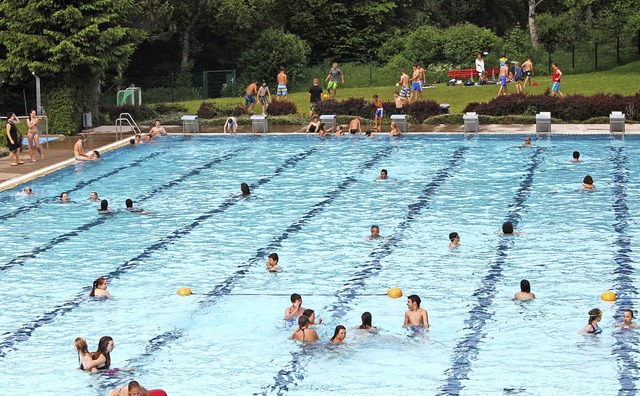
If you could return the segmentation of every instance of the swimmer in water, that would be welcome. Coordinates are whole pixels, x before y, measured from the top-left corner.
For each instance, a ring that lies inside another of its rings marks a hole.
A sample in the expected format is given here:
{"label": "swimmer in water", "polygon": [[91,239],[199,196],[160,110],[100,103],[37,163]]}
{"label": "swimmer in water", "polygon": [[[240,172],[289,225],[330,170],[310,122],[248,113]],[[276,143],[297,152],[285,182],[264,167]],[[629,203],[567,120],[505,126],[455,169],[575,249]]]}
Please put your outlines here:
{"label": "swimmer in water", "polygon": [[133,201],[130,199],[126,199],[125,204],[127,212],[128,211],[134,213],[141,213],[145,212],[143,209],[139,208],[133,206]]}
{"label": "swimmer in water", "polygon": [[251,194],[249,187],[247,183],[242,183],[241,186],[241,196],[250,196]]}
{"label": "swimmer in water", "polygon": [[420,307],[421,300],[419,296],[415,295],[409,295],[407,302],[408,309],[405,314],[404,327],[413,326],[424,326],[425,330],[429,328],[428,316],[428,312],[424,309]]}
{"label": "swimmer in water", "polygon": [[372,225],[370,230],[371,232],[371,234],[364,239],[370,240],[373,240],[383,238],[380,234],[379,226],[377,225]]}
{"label": "swimmer in water", "polygon": [[107,214],[111,212],[108,207],[108,202],[106,199],[102,199],[100,203],[100,208],[96,210],[101,214]]}
{"label": "swimmer in water", "polygon": [[531,138],[527,136],[527,138],[526,136],[523,144],[522,147],[525,147],[532,146],[531,142]]}
{"label": "swimmer in water", "polygon": [[70,200],[67,192],[62,192],[60,196],[60,202],[70,202]]}
{"label": "swimmer in water", "polygon": [[578,333],[585,334],[596,335],[601,333],[602,331],[598,326],[598,322],[601,320],[603,312],[599,309],[595,308],[590,310],[588,314],[589,314],[588,324]]}
{"label": "swimmer in water", "polygon": [[315,313],[313,309],[305,309],[304,313],[303,311],[303,316],[307,316],[309,319],[309,325],[312,326],[318,324],[322,324],[322,318],[317,318],[317,324],[316,321],[316,317]]}
{"label": "swimmer in water", "polygon": [[631,309],[627,309],[623,311],[623,321],[616,324],[615,323],[615,327],[620,327],[623,329],[629,329],[636,328],[640,327],[634,322],[633,323],[634,316],[633,312]]}
{"label": "swimmer in water", "polygon": [[512,222],[508,221],[506,222],[504,222],[502,226],[502,234],[505,235],[513,235],[514,233],[513,225]]}
{"label": "swimmer in water", "polygon": [[374,180],[386,180],[388,177],[388,173],[386,169],[382,169],[379,176]]}
{"label": "swimmer in water", "polygon": [[136,142],[134,138],[133,138],[129,140],[129,146],[135,146],[136,144]]}
{"label": "swimmer in water", "polygon": [[302,307],[302,298],[298,293],[294,293],[290,296],[290,300],[293,304],[285,310],[285,319],[289,319],[301,316],[304,312],[306,308]]}
{"label": "swimmer in water", "polygon": [[588,175],[584,177],[582,187],[585,190],[595,190],[595,187],[593,179],[590,175]]}
{"label": "swimmer in water", "polygon": [[291,337],[292,339],[305,342],[308,341],[318,341],[318,336],[315,330],[309,329],[309,318],[303,315],[298,318],[298,327]]}
{"label": "swimmer in water", "polygon": [[580,152],[578,151],[574,151],[572,155],[573,159],[572,158],[571,162],[580,162]]}
{"label": "swimmer in water", "polygon": [[371,330],[376,328],[372,326],[372,314],[369,312],[364,312],[361,316],[361,318],[362,324],[356,328],[360,329],[365,330]]}
{"label": "swimmer in water", "polygon": [[277,272],[281,269],[278,265],[279,257],[277,253],[271,253],[268,257],[266,264],[266,268],[268,272]]}
{"label": "swimmer in water", "polygon": [[102,200],[98,197],[98,193],[96,192],[91,192],[89,198],[86,199],[89,201],[100,201]]}
{"label": "swimmer in water", "polygon": [[75,349],[78,353],[78,357],[79,369],[83,371],[90,370],[92,360],[91,358],[91,354],[88,350],[88,346],[86,340],[83,338],[79,337],[76,338],[74,343]]}
{"label": "swimmer in water", "polygon": [[131,381],[128,385],[117,388],[110,391],[107,396],[149,396],[149,391],[143,387],[136,381]]}
{"label": "swimmer in water", "polygon": [[31,188],[29,187],[25,187],[22,192],[25,195],[34,195],[34,194]]}
{"label": "swimmer in water", "polygon": [[449,246],[450,251],[451,250],[453,250],[458,247],[461,246],[460,241],[460,237],[458,233],[454,232],[453,232],[449,234],[450,243]]}
{"label": "swimmer in water", "polygon": [[[112,338],[108,336],[103,336],[99,341],[98,347],[97,351],[92,353],[92,364],[91,371],[94,372],[98,370],[109,369],[111,360],[110,359],[110,354],[113,350],[115,346]],[[87,367],[84,369],[87,370]]]}
{"label": "swimmer in water", "polygon": [[346,337],[346,330],[345,326],[341,325],[337,325],[335,329],[334,334],[330,339],[330,342],[335,343],[342,343]]}
{"label": "swimmer in water", "polygon": [[143,144],[143,141],[141,135],[135,135],[135,143],[138,144]]}
{"label": "swimmer in water", "polygon": [[110,293],[106,290],[107,288],[107,282],[106,278],[102,277],[101,277],[97,279],[93,282],[93,284],[92,289],[89,295],[91,297],[106,297],[104,298],[110,297]]}
{"label": "swimmer in water", "polygon": [[528,280],[521,280],[520,285],[521,291],[516,293],[515,292],[514,299],[521,300],[527,300],[536,298],[534,294],[530,292],[530,284]]}

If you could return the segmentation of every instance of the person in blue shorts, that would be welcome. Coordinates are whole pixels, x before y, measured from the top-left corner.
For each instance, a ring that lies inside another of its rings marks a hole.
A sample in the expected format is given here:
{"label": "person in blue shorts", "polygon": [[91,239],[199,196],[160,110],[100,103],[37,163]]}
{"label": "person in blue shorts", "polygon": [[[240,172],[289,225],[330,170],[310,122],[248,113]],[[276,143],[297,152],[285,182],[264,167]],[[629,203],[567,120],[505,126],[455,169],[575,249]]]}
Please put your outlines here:
{"label": "person in blue shorts", "polygon": [[417,64],[413,66],[413,72],[411,80],[412,83],[411,88],[411,93],[410,102],[416,98],[414,97],[420,96],[420,99],[423,99],[421,80],[422,75],[422,71]]}
{"label": "person in blue shorts", "polygon": [[381,132],[381,128],[384,110],[382,101],[380,100],[378,95],[374,95],[373,98],[376,108],[374,120],[374,128],[372,128],[378,132]]}
{"label": "person in blue shorts", "polygon": [[288,101],[288,95],[287,84],[288,80],[283,67],[281,67],[280,72],[277,77],[278,84],[277,89],[277,97],[278,101]]}
{"label": "person in blue shorts", "polygon": [[504,63],[501,62],[502,66],[501,64],[499,75],[500,81],[500,87],[498,92],[498,96],[502,95],[508,95],[507,88],[507,79],[509,72],[508,64],[506,62]]}
{"label": "person in blue shorts", "polygon": [[257,85],[257,80],[255,80],[250,84],[247,86],[245,93],[245,106],[249,112],[249,107],[251,107],[250,113],[254,113],[255,108],[256,104],[256,99],[254,95],[256,95],[258,90]]}
{"label": "person in blue shorts", "polygon": [[522,82],[524,78],[523,74],[523,70],[519,63],[520,62],[515,62],[514,71],[514,77],[516,89],[516,93],[522,93],[523,89]]}

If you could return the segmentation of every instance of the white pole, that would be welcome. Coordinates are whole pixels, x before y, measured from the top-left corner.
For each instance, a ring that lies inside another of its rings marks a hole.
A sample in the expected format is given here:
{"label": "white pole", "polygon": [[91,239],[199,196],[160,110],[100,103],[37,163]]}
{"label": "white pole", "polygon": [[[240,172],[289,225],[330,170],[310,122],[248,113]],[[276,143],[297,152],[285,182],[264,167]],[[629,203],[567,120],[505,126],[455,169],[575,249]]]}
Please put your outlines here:
{"label": "white pole", "polygon": [[36,72],[32,72],[32,75],[35,77],[36,81],[36,109],[37,115],[43,115],[42,112],[41,94],[40,79],[35,73]]}

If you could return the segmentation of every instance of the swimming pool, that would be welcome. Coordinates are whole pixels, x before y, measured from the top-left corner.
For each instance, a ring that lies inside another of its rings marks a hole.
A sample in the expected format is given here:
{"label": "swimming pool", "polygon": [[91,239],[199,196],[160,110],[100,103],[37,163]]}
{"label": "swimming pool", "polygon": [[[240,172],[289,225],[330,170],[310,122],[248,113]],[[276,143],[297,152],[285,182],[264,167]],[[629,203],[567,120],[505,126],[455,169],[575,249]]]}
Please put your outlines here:
{"label": "swimming pool", "polygon": [[[350,137],[322,139],[310,136],[269,136],[168,137],[160,142],[106,153],[100,162],[78,164],[29,183],[36,196],[16,195],[17,189],[0,193],[0,231],[5,237],[0,250],[0,377],[7,393],[99,395],[134,378],[148,388],[162,388],[171,395],[274,394],[360,394],[364,391],[410,394],[551,394],[636,392],[639,360],[637,333],[614,331],[623,309],[635,307],[637,212],[639,138],[599,136],[557,136],[533,141],[538,147],[519,148],[523,136],[417,135],[399,139]],[[307,348],[287,339],[295,327],[281,318],[293,292],[302,294],[304,307],[313,308],[326,322],[317,328],[323,343]],[[134,371],[94,375],[78,371],[73,339],[86,336],[92,351],[103,334],[115,338],[111,367],[130,367]],[[419,294],[433,328],[417,336],[402,328],[407,295]],[[92,190],[109,200],[111,208],[123,208],[125,198],[132,198],[147,214],[119,212],[107,217],[96,214],[97,203],[85,201]],[[604,310],[603,334],[591,338],[576,334],[587,322],[587,311],[595,306]],[[92,280],[106,275],[113,299],[101,301],[87,299]],[[364,336],[353,331],[363,311],[370,311],[380,334]],[[524,303],[511,300],[522,278],[530,281],[538,299]],[[338,347],[324,345],[338,323],[347,326],[347,344]],[[278,252],[283,272],[271,275],[263,269],[267,254]],[[501,223],[511,219],[522,234],[511,237],[498,235]],[[448,233],[460,232],[462,247],[457,253],[448,251]],[[586,194],[579,186],[587,173],[593,176],[598,190]],[[374,243],[364,240],[373,223],[387,239]],[[617,303],[601,302],[599,295],[608,288],[619,294]],[[242,181],[251,185],[254,199],[237,197]],[[394,300],[384,295],[389,287],[401,287],[406,297]],[[190,286],[195,295],[182,298],[175,293],[180,286]],[[54,202],[62,191],[68,191],[73,204]],[[374,181],[383,167],[393,180]],[[583,162],[570,163],[573,150],[581,151]]]}

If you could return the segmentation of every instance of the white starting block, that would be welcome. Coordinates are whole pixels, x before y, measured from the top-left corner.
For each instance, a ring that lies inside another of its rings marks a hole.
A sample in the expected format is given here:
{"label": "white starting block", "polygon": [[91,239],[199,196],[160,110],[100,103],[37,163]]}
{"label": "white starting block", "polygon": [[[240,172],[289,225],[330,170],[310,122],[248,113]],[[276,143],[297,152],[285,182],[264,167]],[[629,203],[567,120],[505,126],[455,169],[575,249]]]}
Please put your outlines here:
{"label": "white starting block", "polygon": [[200,132],[199,125],[200,127],[198,116],[196,115],[184,115],[181,117],[182,125],[182,131],[183,135],[189,133],[195,134]]}
{"label": "white starting block", "polygon": [[611,112],[610,117],[609,115],[610,121],[610,132],[612,133],[616,132],[623,133],[625,132],[625,119],[626,117],[624,113],[620,112]]}
{"label": "white starting block", "polygon": [[406,114],[395,114],[390,116],[391,121],[396,123],[398,130],[402,133],[407,133],[408,129],[408,124]]}
{"label": "white starting block", "polygon": [[337,124],[337,116],[335,115],[322,115],[318,117],[321,124],[324,123],[324,130],[326,131],[330,130],[333,132],[335,132]]}
{"label": "white starting block", "polygon": [[541,112],[538,114],[536,114],[536,133],[550,133],[551,131],[551,113],[549,112]]}
{"label": "white starting block", "polygon": [[473,112],[468,112],[463,115],[464,127],[464,133],[468,133],[470,132],[477,133],[479,129],[479,117],[477,113]]}
{"label": "white starting block", "polygon": [[253,115],[249,118],[251,119],[252,129],[252,133],[255,133],[254,134],[258,132],[267,133],[269,129],[268,121],[266,116],[260,115]]}

